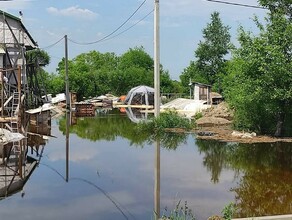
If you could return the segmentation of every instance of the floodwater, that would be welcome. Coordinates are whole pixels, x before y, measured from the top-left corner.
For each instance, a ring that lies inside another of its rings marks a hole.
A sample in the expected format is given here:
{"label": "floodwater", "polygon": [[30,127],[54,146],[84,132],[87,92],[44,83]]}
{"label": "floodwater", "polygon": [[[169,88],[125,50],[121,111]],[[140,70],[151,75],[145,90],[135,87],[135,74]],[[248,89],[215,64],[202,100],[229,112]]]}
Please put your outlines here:
{"label": "floodwater", "polygon": [[[165,134],[159,137],[155,137],[151,134],[139,133],[134,123],[123,113],[116,111],[100,112],[95,117],[70,119],[75,124],[66,130],[66,126],[69,122],[64,117],[52,120],[49,140],[38,144],[38,148],[27,152],[38,159],[39,163],[23,187],[17,193],[5,194],[0,202],[1,219],[19,219],[26,220],[43,219],[60,219],[64,220],[95,219],[105,220],[124,219],[150,220],[155,219],[155,211],[167,215],[179,204],[183,206],[187,201],[187,206],[192,210],[197,219],[206,219],[210,216],[216,214],[220,215],[223,208],[232,202],[237,205],[236,217],[260,216],[292,213],[292,144],[239,144],[197,140],[193,134]],[[29,139],[34,143],[36,136]]]}

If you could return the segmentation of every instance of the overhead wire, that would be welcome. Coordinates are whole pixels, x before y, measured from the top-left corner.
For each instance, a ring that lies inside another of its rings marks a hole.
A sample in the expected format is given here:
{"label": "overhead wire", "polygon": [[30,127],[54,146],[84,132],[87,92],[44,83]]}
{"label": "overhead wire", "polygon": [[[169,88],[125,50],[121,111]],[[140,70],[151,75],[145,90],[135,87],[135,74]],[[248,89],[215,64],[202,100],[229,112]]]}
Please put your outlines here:
{"label": "overhead wire", "polygon": [[125,21],[118,27],[113,31],[102,38],[98,40],[91,42],[78,42],[69,38],[67,39],[71,42],[79,45],[89,45],[98,43],[105,40],[107,38],[111,36],[119,30],[134,16],[145,3],[148,0],[144,0],[139,6]]}
{"label": "overhead wire", "polygon": [[205,0],[211,2],[224,4],[236,6],[246,7],[260,9],[267,9],[267,8],[259,6],[251,5],[244,4],[231,2],[224,1],[218,0]]}
{"label": "overhead wire", "polygon": [[[110,196],[108,192],[105,191],[105,190],[98,186],[94,183],[90,181],[83,178],[78,177],[77,177],[70,178],[71,181],[74,180],[80,181],[88,184],[92,186],[97,189],[105,195],[105,197],[107,197],[120,212],[126,220],[129,220],[128,216],[125,213],[122,209],[122,208],[118,202],[114,200],[114,198]],[[56,169],[49,165],[42,163],[40,163],[40,164],[45,166],[53,171],[65,181],[66,181],[66,178]],[[127,210],[126,210],[131,216],[131,217],[135,219],[135,217]]]}
{"label": "overhead wire", "polygon": [[39,49],[40,49],[44,50],[49,49],[53,47],[58,44],[58,43],[64,39],[64,35],[63,37],[54,43],[48,46],[40,48],[36,48]]}
{"label": "overhead wire", "polygon": [[126,32],[138,24],[144,20],[152,13],[153,13],[154,9],[152,10],[142,18],[138,21],[136,22],[132,25],[123,31],[109,38],[104,39],[102,42],[105,41],[110,40]]}

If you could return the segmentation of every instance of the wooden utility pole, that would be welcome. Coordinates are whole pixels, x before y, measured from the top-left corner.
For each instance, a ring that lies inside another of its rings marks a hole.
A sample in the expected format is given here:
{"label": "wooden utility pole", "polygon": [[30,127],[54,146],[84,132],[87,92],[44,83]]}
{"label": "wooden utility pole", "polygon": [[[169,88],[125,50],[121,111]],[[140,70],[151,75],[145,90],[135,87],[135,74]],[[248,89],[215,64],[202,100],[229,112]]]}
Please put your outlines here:
{"label": "wooden utility pole", "polygon": [[155,91],[154,100],[154,113],[155,117],[158,117],[160,112],[160,41],[159,15],[159,0],[154,0],[155,7],[154,8],[154,87]]}

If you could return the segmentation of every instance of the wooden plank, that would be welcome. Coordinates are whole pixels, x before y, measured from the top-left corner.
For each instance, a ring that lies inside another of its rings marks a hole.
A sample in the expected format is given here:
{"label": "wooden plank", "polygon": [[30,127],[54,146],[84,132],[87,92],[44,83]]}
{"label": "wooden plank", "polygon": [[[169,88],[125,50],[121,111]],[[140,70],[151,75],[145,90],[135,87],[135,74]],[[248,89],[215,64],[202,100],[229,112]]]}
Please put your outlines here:
{"label": "wooden plank", "polygon": [[5,118],[0,117],[0,123],[4,123],[13,121],[17,121],[18,119],[18,117],[3,117]]}
{"label": "wooden plank", "polygon": [[[4,103],[4,107],[10,102],[13,97],[14,96],[10,96],[6,102]],[[2,111],[2,107],[0,107],[0,113]]]}
{"label": "wooden plank", "polygon": [[131,108],[137,108],[150,109],[155,107],[152,105],[127,105],[121,104],[117,104],[113,106],[116,106],[114,107],[121,108],[128,108],[126,107]]}

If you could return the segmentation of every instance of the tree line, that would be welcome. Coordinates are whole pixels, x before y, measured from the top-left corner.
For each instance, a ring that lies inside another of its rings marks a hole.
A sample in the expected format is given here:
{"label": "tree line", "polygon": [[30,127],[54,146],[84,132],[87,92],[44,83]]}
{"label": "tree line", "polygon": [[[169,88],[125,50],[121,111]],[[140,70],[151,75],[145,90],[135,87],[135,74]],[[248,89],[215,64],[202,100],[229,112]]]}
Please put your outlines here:
{"label": "tree line", "polygon": [[[210,21],[202,31],[203,37],[194,53],[194,58],[180,75],[180,81],[172,80],[167,70],[160,66],[161,80],[161,93],[188,93],[190,80],[212,85],[212,90],[221,93],[231,108],[235,110],[234,127],[241,129],[255,131],[262,134],[271,134],[276,136],[291,135],[292,114],[292,76],[292,8],[290,0],[259,0],[259,4],[269,10],[263,24],[254,16],[254,21],[260,33],[255,34],[239,26],[238,37],[239,46],[235,47],[231,42],[230,27],[223,24],[218,12],[211,13]],[[126,94],[133,87],[141,84],[153,86],[153,76],[154,62],[150,55],[146,53],[143,47],[135,47],[130,49],[119,57],[114,53],[101,53],[96,50],[81,54],[69,61],[69,73],[70,89],[78,94],[79,99],[90,96],[94,96],[109,93],[116,95]],[[64,71],[64,59],[59,64],[55,74],[41,71],[48,91],[53,94],[64,92]]]}
{"label": "tree line", "polygon": [[[120,56],[119,56],[114,53],[103,53],[94,50],[86,53],[83,53],[68,61],[68,70],[69,74],[70,90],[76,92],[78,100],[91,97],[102,95],[109,93],[117,96],[124,95],[132,88],[139,85],[145,85],[153,87],[153,74],[154,62],[150,55],[146,53],[143,47],[130,48],[130,49]],[[55,73],[49,73],[42,71],[47,89],[48,92],[54,94],[64,92],[65,84],[65,59],[63,58],[59,63]],[[171,79],[168,71],[166,71],[161,64],[160,68],[161,80],[161,92],[166,93],[182,93],[182,88],[179,82]]]}

